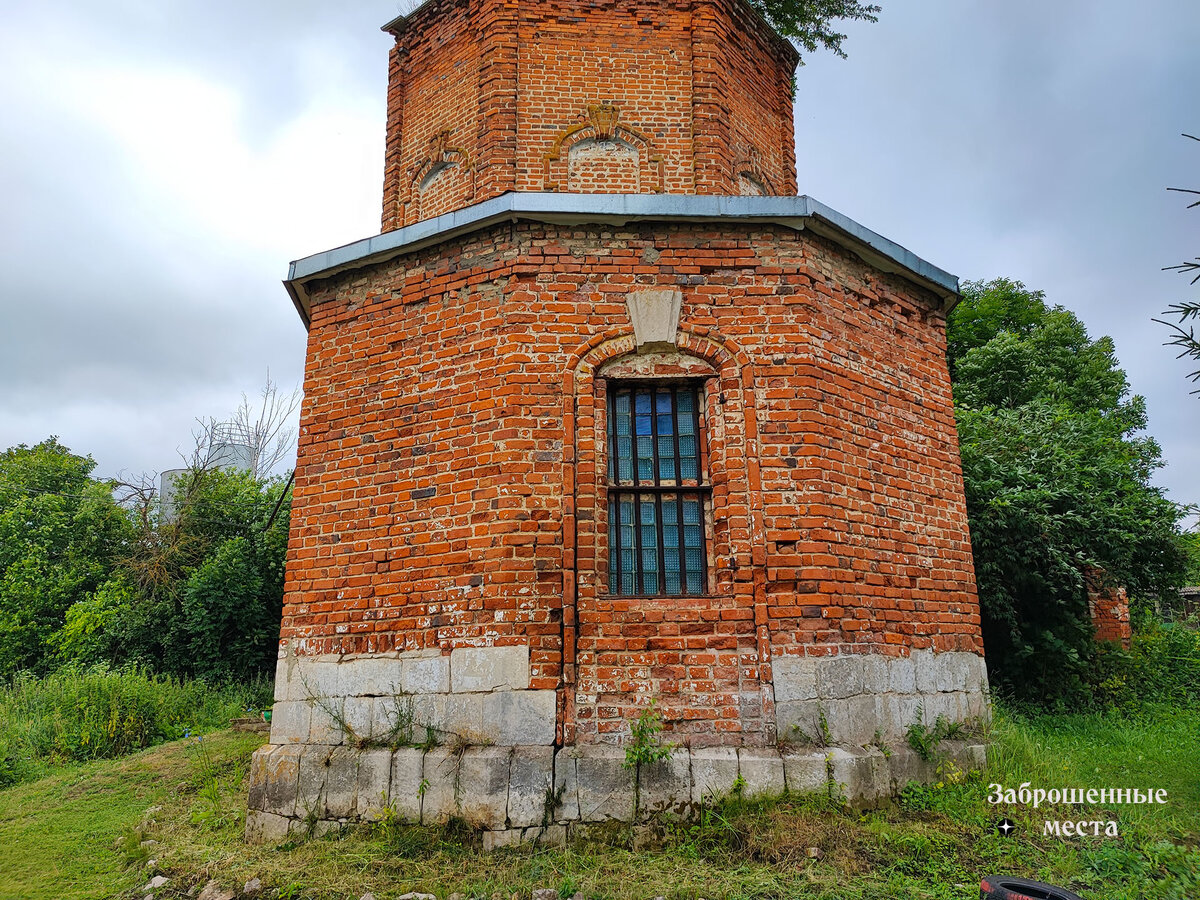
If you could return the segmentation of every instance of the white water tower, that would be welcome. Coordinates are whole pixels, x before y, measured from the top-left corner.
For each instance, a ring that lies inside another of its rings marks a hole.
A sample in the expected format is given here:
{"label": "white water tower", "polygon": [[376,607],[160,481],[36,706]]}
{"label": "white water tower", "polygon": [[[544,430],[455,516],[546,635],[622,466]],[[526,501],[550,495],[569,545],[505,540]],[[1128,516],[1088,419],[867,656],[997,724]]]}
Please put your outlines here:
{"label": "white water tower", "polygon": [[[209,429],[209,441],[205,452],[203,466],[205,470],[218,469],[229,471],[239,470],[254,473],[256,460],[255,448],[245,439],[244,432],[232,423],[221,423]],[[160,473],[159,486],[160,510],[164,519],[173,519],[177,512],[177,502],[183,478],[191,472],[190,468],[167,469]]]}

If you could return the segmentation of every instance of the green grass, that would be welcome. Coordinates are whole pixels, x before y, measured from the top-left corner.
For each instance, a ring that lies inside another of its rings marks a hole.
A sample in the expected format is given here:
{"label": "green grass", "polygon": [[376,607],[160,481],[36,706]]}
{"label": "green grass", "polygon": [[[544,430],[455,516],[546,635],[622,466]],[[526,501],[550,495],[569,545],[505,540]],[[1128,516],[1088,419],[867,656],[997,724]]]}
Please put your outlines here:
{"label": "green grass", "polygon": [[260,707],[270,700],[271,686],[267,680],[247,685],[212,686],[200,681],[186,681],[164,676],[154,676],[138,670],[118,671],[92,669],[62,671],[40,679],[21,675],[0,687],[0,787],[44,775],[65,763],[116,757],[167,740],[222,727],[249,706]]}
{"label": "green grass", "polygon": [[1147,839],[1182,840],[1184,835],[1200,836],[1200,712],[1161,707],[1143,709],[1133,716],[1102,715],[1052,716],[1018,721],[997,729],[990,755],[992,767],[1004,776],[1006,786],[1018,787],[1024,781],[1043,787],[1166,789],[1169,802],[1165,805],[1123,805],[1113,810],[1121,822],[1121,831]]}
{"label": "green grass", "polygon": [[[155,818],[146,811],[156,806],[177,811],[192,806],[199,774],[194,741],[177,741],[118,760],[104,760],[64,767],[52,775],[0,791],[0,900],[57,900],[112,897],[144,884],[149,877],[141,866],[145,858],[138,834],[139,826]],[[262,741],[262,736],[225,732],[209,737],[216,755],[234,771]]]}
{"label": "green grass", "polygon": [[[659,849],[632,850],[617,827],[614,843],[596,842],[560,849],[517,848],[484,855],[477,847],[477,836],[465,828],[421,829],[397,823],[352,829],[338,835],[266,847],[243,844],[248,756],[262,739],[225,733],[167,744],[121,760],[88,763],[0,792],[0,900],[124,896],[147,879],[142,836],[160,842],[150,849],[178,892],[158,892],[160,897],[176,897],[212,877],[233,888],[254,877],[296,899],[357,898],[368,891],[384,900],[412,891],[507,897],[543,886],[600,900],[785,898],[876,900],[899,897],[935,900],[976,900],[982,874],[1020,874],[1071,887],[1089,900],[1181,900],[1200,897],[1200,711],[1164,709],[1130,718],[1106,715],[998,718],[993,733],[992,765],[981,777],[964,777],[949,768],[940,784],[908,789],[894,808],[857,814],[814,800],[787,799],[771,803],[733,802],[709,812],[701,823],[667,829]],[[1134,787],[1167,789],[1167,806],[1041,810],[991,807],[986,801],[989,781],[1015,787],[1024,780],[1040,787]],[[1040,833],[1045,818],[1107,819],[1110,812],[1121,825],[1119,839],[1058,838]],[[1023,827],[1013,839],[995,835],[994,822],[1005,813]]]}

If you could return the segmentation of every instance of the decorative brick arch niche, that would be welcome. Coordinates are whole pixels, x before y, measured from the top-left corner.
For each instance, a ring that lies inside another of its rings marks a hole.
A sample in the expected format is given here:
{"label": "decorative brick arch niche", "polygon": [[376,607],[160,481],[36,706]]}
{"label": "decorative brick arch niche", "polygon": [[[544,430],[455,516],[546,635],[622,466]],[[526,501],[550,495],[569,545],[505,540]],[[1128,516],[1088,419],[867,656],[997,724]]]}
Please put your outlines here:
{"label": "decorative brick arch niche", "polygon": [[763,196],[776,194],[771,179],[763,164],[761,155],[756,147],[750,147],[745,156],[734,165],[734,177],[738,192],[741,196]]}
{"label": "decorative brick arch niche", "polygon": [[452,144],[452,130],[443,128],[429,141],[428,155],[411,168],[407,189],[407,198],[404,203],[404,225],[460,208],[473,198],[475,190],[474,166],[467,150]]}
{"label": "decorative brick arch niche", "polygon": [[563,190],[578,193],[622,193],[661,192],[663,188],[663,156],[655,150],[649,137],[637,130],[620,123],[621,108],[613,103],[588,106],[586,121],[564,129],[555,139],[544,160],[545,170],[544,190],[550,191]]}

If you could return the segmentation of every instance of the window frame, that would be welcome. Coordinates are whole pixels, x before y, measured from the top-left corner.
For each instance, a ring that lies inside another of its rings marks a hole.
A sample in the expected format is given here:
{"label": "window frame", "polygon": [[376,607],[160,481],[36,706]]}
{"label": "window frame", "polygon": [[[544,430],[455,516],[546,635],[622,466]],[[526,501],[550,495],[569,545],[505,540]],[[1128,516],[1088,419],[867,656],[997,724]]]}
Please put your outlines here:
{"label": "window frame", "polygon": [[[714,536],[712,514],[713,489],[708,446],[707,377],[662,378],[613,376],[604,379],[604,413],[603,507],[606,516],[607,562],[602,571],[606,582],[604,596],[615,598],[675,599],[712,596],[710,553]],[[652,482],[642,484],[637,468],[636,399],[638,391],[651,391]],[[692,419],[696,440],[696,483],[686,485],[681,477],[683,456],[680,451],[679,396],[682,389],[692,392]],[[626,593],[619,590],[623,575],[619,553],[624,549],[620,543],[620,497],[633,497],[634,566],[633,571],[634,591]],[[647,591],[642,541],[641,496],[654,496],[658,587]],[[668,593],[666,559],[669,551],[664,540],[663,507],[667,495],[674,495],[678,540],[680,592]],[[616,404],[618,394],[628,391],[630,398],[631,452],[628,458],[632,469],[630,483],[621,483],[617,445]],[[688,570],[686,558],[684,500],[694,497],[699,514],[700,541],[698,573]],[[671,390],[672,455],[661,456],[658,428],[657,394],[664,389]],[[668,459],[673,462],[676,479],[663,479],[661,461]],[[698,574],[700,590],[686,589],[690,574]]]}

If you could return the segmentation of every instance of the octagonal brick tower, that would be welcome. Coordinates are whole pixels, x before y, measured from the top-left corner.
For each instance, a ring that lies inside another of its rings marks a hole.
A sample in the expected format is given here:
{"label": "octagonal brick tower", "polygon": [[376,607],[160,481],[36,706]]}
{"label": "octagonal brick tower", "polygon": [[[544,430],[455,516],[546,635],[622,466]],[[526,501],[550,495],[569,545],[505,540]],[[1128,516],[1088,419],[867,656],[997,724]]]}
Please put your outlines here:
{"label": "octagonal brick tower", "polygon": [[[874,799],[927,772],[905,747],[905,730],[917,720],[985,718],[986,676],[945,349],[945,315],[958,297],[956,278],[807,196],[795,196],[791,83],[797,55],[741,0],[643,0],[637,3],[433,0],[393,23],[382,234],[292,263],[286,287],[310,332],[271,742],[254,756],[248,836],[271,841],[315,816],[323,828],[392,811],[421,823],[461,816],[483,831],[485,844],[566,838],[569,828],[695,802],[743,782],[748,793],[840,789],[850,799]],[[636,779],[623,765],[632,722],[652,705],[676,751]],[[979,762],[981,747],[954,747],[964,765]]]}
{"label": "octagonal brick tower", "polygon": [[515,0],[435,0],[384,27],[397,37],[389,65],[388,118],[382,230],[387,231],[487,200],[509,191],[538,192],[714,194],[795,194],[792,84],[798,53],[739,0],[642,0],[633,3],[565,1],[516,4]]}

